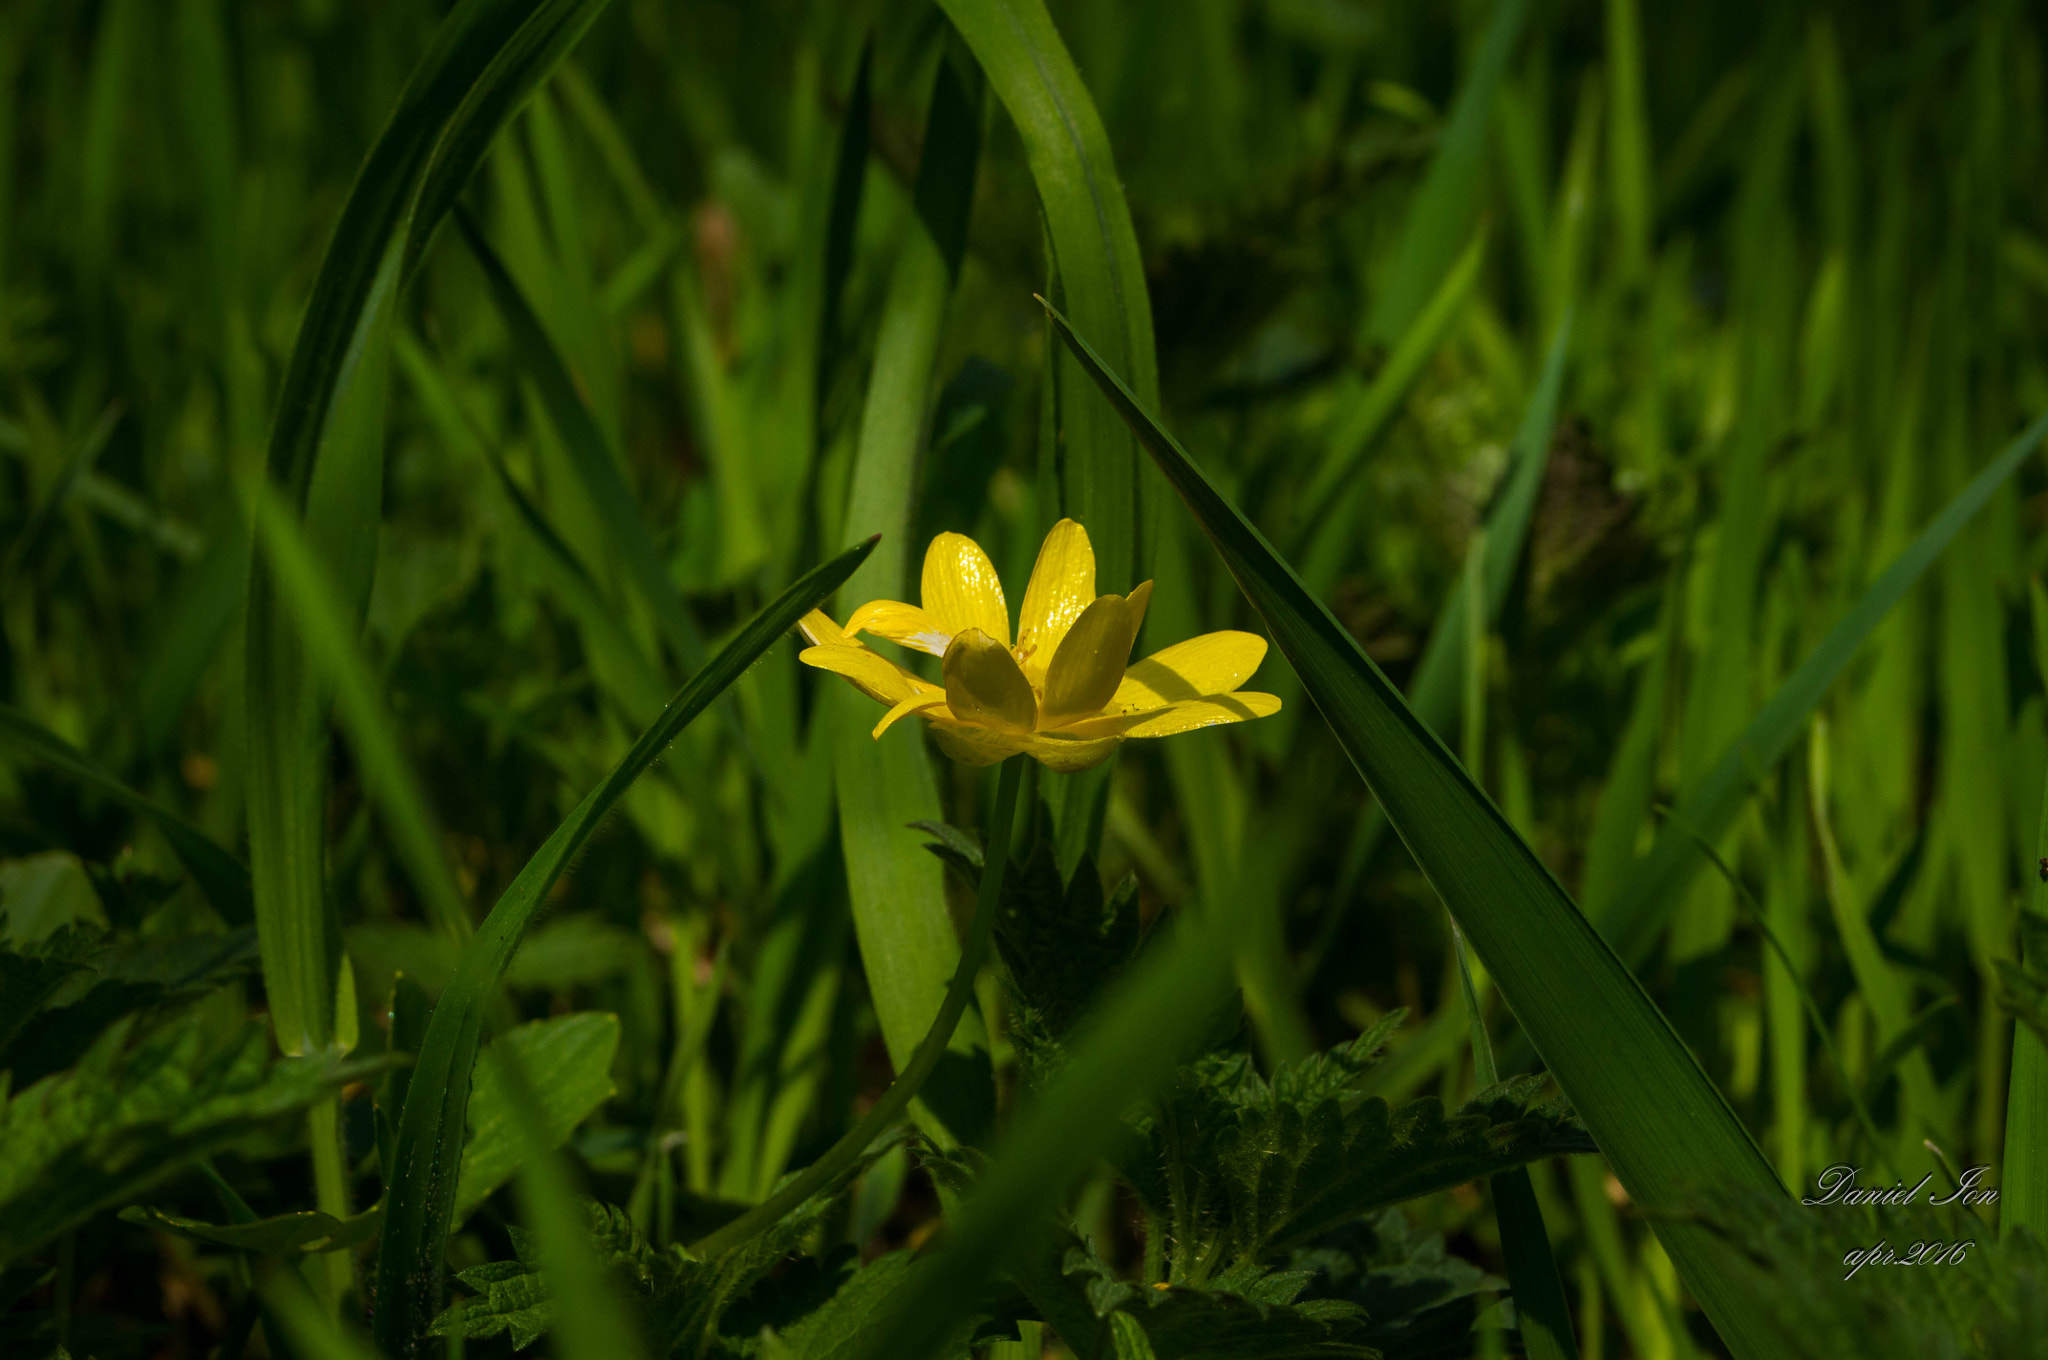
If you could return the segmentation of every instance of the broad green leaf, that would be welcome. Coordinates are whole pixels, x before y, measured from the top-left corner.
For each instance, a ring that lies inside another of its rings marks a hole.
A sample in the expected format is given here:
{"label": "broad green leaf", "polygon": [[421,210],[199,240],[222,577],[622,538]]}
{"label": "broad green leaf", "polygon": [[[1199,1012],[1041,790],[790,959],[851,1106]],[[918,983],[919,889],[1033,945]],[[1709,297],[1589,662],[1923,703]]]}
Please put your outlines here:
{"label": "broad green leaf", "polygon": [[1548,871],[1338,622],[1061,317],[1054,323],[1171,480],[1292,663],[1326,720],[1463,931],[1636,1203],[1674,1216],[1657,1220],[1658,1232],[1684,1280],[1739,1356],[1757,1354],[1738,1297],[1725,1285],[1717,1263],[1726,1248],[1708,1232],[1678,1219],[1700,1186],[1780,1191],[1775,1176],[1735,1115],[1662,1014]]}
{"label": "broad green leaf", "polygon": [[873,551],[872,539],[815,568],[782,593],[680,690],[657,723],[646,731],[602,784],[591,792],[526,864],[465,949],[456,974],[435,1007],[408,1088],[388,1175],[386,1223],[377,1259],[377,1344],[394,1357],[416,1355],[426,1326],[438,1309],[443,1253],[450,1226],[473,1069],[486,1009],[528,925],[571,860],[636,779],[656,760],[682,730],[802,617],[841,584]]}
{"label": "broad green leaf", "polygon": [[529,1115],[538,1119],[550,1149],[562,1146],[585,1119],[614,1092],[611,1073],[621,1031],[616,1015],[586,1012],[530,1023],[503,1034],[480,1052],[469,1109],[471,1138],[463,1150],[454,1218],[459,1224],[518,1169],[525,1143],[514,1126],[506,1082],[495,1059],[502,1045],[512,1046],[541,1105]]}
{"label": "broad green leaf", "polygon": [[264,1025],[247,1023],[223,1035],[211,1035],[197,1015],[135,1036],[136,1024],[126,1020],[111,1026],[74,1070],[52,1075],[13,1095],[0,1110],[0,1264],[6,1264],[97,1212],[139,1198],[195,1161],[284,1116],[297,1113],[373,1067],[324,1059],[272,1061]]}
{"label": "broad green leaf", "polygon": [[248,870],[226,850],[160,804],[128,787],[59,737],[18,710],[0,704],[0,747],[50,768],[148,818],[159,829],[178,858],[225,921],[232,926],[246,926],[254,921]]}

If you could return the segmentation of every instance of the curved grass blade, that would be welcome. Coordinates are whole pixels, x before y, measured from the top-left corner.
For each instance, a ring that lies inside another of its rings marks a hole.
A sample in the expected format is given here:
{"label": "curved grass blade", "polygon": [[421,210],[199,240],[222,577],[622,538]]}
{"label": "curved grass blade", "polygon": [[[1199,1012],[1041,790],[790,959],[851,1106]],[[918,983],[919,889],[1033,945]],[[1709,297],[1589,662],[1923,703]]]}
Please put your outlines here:
{"label": "curved grass blade", "polygon": [[1670,1024],[1550,873],[1324,606],[1057,313],[1053,322],[1179,492],[1299,674],[1318,707],[1471,943],[1637,1204],[1658,1217],[1656,1229],[1686,1282],[1738,1356],[1760,1355],[1743,1303],[1716,1264],[1727,1244],[1681,1216],[1693,1208],[1698,1186],[1738,1186],[1773,1194],[1783,1193],[1766,1159]]}
{"label": "curved grass blade", "polygon": [[[947,304],[955,286],[951,263],[959,241],[940,239],[941,224],[963,220],[972,199],[983,97],[943,61],[938,72],[914,196],[920,208],[896,262],[883,309],[846,506],[847,537],[881,532],[884,544],[848,585],[859,587],[848,599],[902,598],[914,567],[908,534]],[[815,740],[829,741],[838,796],[840,838],[862,963],[893,1066],[903,1071],[939,1010],[960,956],[960,943],[946,901],[943,868],[910,825],[940,819],[938,790],[921,734],[909,731],[874,741],[855,709],[865,702],[849,688],[833,686]],[[964,1058],[939,1074],[915,1108],[920,1127],[944,1145],[979,1138],[994,1108],[988,1075],[979,1019],[972,1016],[953,1036],[954,1049]]]}
{"label": "curved grass blade", "polygon": [[[1089,333],[1104,337],[1113,358],[1148,403],[1156,403],[1158,378],[1152,319],[1141,253],[1104,124],[1042,0],[939,0],[1018,129],[1038,191],[1064,300]],[[1136,584],[1139,458],[1112,410],[1062,374],[1060,412],[1067,462],[1062,511],[1089,526],[1102,589],[1123,591]]]}
{"label": "curved grass blade", "polygon": [[241,862],[198,829],[158,803],[127,786],[81,752],[19,710],[0,703],[0,746],[47,766],[148,818],[159,828],[177,858],[229,926],[245,926],[254,923],[249,874]]}
{"label": "curved grass blade", "polygon": [[438,825],[402,753],[395,726],[378,692],[379,687],[356,644],[347,611],[317,558],[275,495],[259,483],[252,504],[257,536],[293,622],[334,700],[350,738],[364,784],[380,810],[399,855],[435,926],[458,942],[469,938],[474,927],[446,857]]}
{"label": "curved grass blade", "polygon": [[485,1010],[527,927],[567,865],[630,786],[686,727],[802,616],[834,592],[875,548],[871,538],[806,574],[769,605],[679,691],[658,722],[648,728],[600,786],[588,794],[514,879],[468,945],[430,1020],[408,1087],[387,1175],[387,1208],[377,1264],[375,1337],[390,1357],[415,1357],[439,1303],[445,1245],[452,1217],[470,1086]]}
{"label": "curved grass blade", "polygon": [[[321,264],[286,370],[267,452],[267,475],[305,525],[306,537],[358,614],[367,599],[381,502],[383,405],[392,318],[404,270],[406,233],[420,199],[452,198],[475,158],[433,161],[450,129],[486,142],[545,72],[539,58],[557,59],[563,15],[595,11],[589,0],[463,0],[440,25],[359,173]],[[348,1036],[337,984],[338,928],[323,896],[321,807],[325,775],[320,696],[264,561],[250,573],[248,614],[249,804],[253,881],[274,1025],[286,1052],[306,1052]]]}
{"label": "curved grass blade", "polygon": [[1871,633],[1963,528],[2027,459],[2048,431],[2048,414],[2042,414],[2001,451],[1921,532],[1849,609],[1702,777],[1601,915],[1599,925],[1624,959],[1639,960],[1645,955],[1701,863],[1690,838],[1690,830],[1710,839],[1720,836],[1747,797],[1752,784],[1786,754],[1832,684]]}

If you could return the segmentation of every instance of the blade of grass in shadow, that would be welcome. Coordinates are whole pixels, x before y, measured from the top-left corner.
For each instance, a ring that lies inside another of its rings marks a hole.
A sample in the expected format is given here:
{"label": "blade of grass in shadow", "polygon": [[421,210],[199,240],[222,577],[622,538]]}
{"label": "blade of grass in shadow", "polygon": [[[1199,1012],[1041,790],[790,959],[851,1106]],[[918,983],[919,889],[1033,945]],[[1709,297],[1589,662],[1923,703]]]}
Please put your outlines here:
{"label": "blade of grass in shadow", "polygon": [[280,594],[324,684],[330,689],[356,757],[358,772],[372,800],[376,802],[400,857],[435,927],[458,942],[469,938],[474,928],[443,849],[442,835],[401,751],[396,726],[378,693],[379,685],[359,651],[346,608],[294,522],[272,492],[260,484],[255,487],[251,507],[259,544],[275,577]]}
{"label": "blade of grass in shadow", "polygon": [[[1993,494],[2024,463],[2048,430],[2048,413],[2034,420],[1941,510],[1856,601],[1677,806],[1678,818],[1707,838],[1719,837],[1747,795],[1753,782],[1785,755],[1821,700],[1863,642]],[[1652,945],[1667,916],[1702,863],[1687,834],[1673,824],[1663,830],[1600,915],[1599,926],[1624,959],[1640,960]]]}
{"label": "blade of grass in shadow", "polygon": [[[886,297],[843,522],[848,537],[880,532],[883,544],[850,583],[846,601],[905,597],[912,566],[908,533],[943,324],[972,192],[979,139],[979,91],[971,92],[950,63],[942,61],[933,93],[928,129],[914,196],[919,210],[902,244]],[[959,956],[959,941],[946,905],[943,870],[912,823],[940,820],[938,793],[921,731],[907,727],[873,740],[858,693],[836,684],[828,693],[816,739],[832,742],[842,848],[862,963],[892,1063],[903,1071],[937,1012]],[[980,1138],[993,1112],[993,1093],[988,1076],[981,1023],[974,1017],[954,1034],[953,1047],[963,1060],[942,1071],[916,1105],[920,1125],[943,1145]]]}
{"label": "blade of grass in shadow", "polygon": [[1347,632],[1062,318],[1053,312],[1055,324],[1189,506],[1407,845],[1445,903],[1637,1204],[1659,1217],[1655,1226],[1683,1279],[1739,1357],[1759,1355],[1743,1305],[1716,1264],[1728,1245],[1681,1216],[1693,1207],[1700,1186],[1732,1186],[1782,1194],[1773,1172],[1729,1106],[1650,998],[1553,877]]}
{"label": "blade of grass in shadow", "polygon": [[[1400,242],[1389,264],[1366,322],[1365,338],[1377,344],[1392,344],[1408,328],[1449,267],[1458,242],[1466,238],[1477,213],[1487,165],[1488,131],[1495,92],[1520,32],[1527,8],[1526,0],[1507,0],[1497,7],[1448,118],[1437,153],[1405,219]],[[1140,386],[1141,400],[1151,403]]]}
{"label": "blade of grass in shadow", "polygon": [[387,1206],[377,1265],[375,1337],[391,1357],[415,1357],[439,1301],[445,1246],[451,1220],[472,1073],[487,1005],[526,928],[567,866],[627,790],[683,730],[804,614],[828,597],[874,550],[872,538],[807,573],[772,602],[678,692],[657,723],[647,729],[601,785],[586,796],[521,870],[463,952],[457,971],[434,1009],[408,1087],[387,1179]]}
{"label": "blade of grass in shadow", "polygon": [[247,926],[254,921],[248,870],[229,852],[167,808],[127,786],[81,752],[19,710],[0,703],[0,747],[48,767],[149,819],[157,826],[177,858],[229,926]]}
{"label": "blade of grass in shadow", "polygon": [[[1528,1169],[1516,1167],[1488,1178],[1515,1306],[1518,1331],[1528,1360],[1575,1360],[1579,1354],[1573,1334],[1569,1306]],[[1465,1006],[1469,1020],[1476,1086],[1483,1091],[1499,1080],[1465,941],[1453,921],[1452,932]]]}
{"label": "blade of grass in shadow", "polygon": [[[2013,1054],[2009,1080],[1999,1222],[2001,1235],[2009,1234],[2015,1226],[2029,1227],[2037,1236],[2048,1232],[2048,1047],[2030,1025],[2014,1024]],[[2036,664],[2048,669],[2048,594],[2037,577],[2028,583]],[[2037,875],[2022,909],[2048,918],[2048,875]],[[2048,859],[2048,787],[2044,787],[2036,849],[2037,856]],[[2036,950],[2023,950],[2022,965],[2039,972],[2048,971],[2048,960]]]}

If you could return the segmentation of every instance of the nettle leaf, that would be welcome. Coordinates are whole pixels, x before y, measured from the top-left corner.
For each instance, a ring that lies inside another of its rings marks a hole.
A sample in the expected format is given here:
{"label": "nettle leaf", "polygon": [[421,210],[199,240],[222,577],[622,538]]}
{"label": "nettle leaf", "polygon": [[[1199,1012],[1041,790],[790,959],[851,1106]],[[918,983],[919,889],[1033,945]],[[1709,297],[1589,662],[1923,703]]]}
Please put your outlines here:
{"label": "nettle leaf", "polygon": [[[19,951],[0,948],[0,1067],[6,1066],[10,1046],[31,1019],[38,1015],[69,980],[94,972],[90,960],[104,946],[105,932],[85,922],[72,922]],[[0,914],[0,939],[5,939],[4,914]]]}
{"label": "nettle leaf", "polygon": [[1551,1155],[1595,1150],[1589,1137],[1563,1103],[1549,1097],[1542,1078],[1520,1076],[1485,1090],[1451,1116],[1433,1096],[1393,1109],[1380,1097],[1358,1100],[1353,1089],[1401,1018],[1397,1012],[1349,1043],[1262,1079],[1244,1054],[1212,1055],[1182,1069],[1178,1082],[1143,1125],[1145,1149],[1127,1162],[1127,1173],[1142,1203],[1172,1225],[1175,1280],[1202,1281],[1226,1265],[1261,1261],[1385,1206],[1418,1197]]}
{"label": "nettle leaf", "polygon": [[1416,1233],[1399,1208],[1388,1208],[1372,1218],[1355,1222],[1321,1239],[1314,1248],[1295,1249],[1289,1263],[1291,1270],[1309,1272],[1311,1297],[1343,1300],[1363,1308],[1370,1322],[1363,1339],[1390,1360],[1434,1360],[1471,1354],[1470,1331],[1482,1294],[1504,1292],[1507,1282],[1446,1251],[1441,1233]]}
{"label": "nettle leaf", "polygon": [[[194,1000],[231,979],[255,972],[258,955],[255,931],[250,927],[224,933],[116,942],[94,928],[73,924],[47,938],[39,945],[46,966],[61,956],[69,965],[21,1019],[10,1043],[5,1019],[15,1011],[16,992],[0,977],[0,1065],[13,1071],[16,1083],[23,1086],[73,1065],[116,1019],[140,1012],[156,1012]],[[33,1019],[33,1043],[28,1042],[27,1020]],[[0,974],[7,970],[6,954],[0,954]]]}
{"label": "nettle leaf", "polygon": [[520,1025],[494,1040],[479,1056],[468,1114],[472,1135],[462,1154],[455,1218],[458,1224],[517,1171],[526,1143],[516,1126],[496,1057],[500,1044],[510,1044],[541,1106],[537,1113],[552,1148],[565,1144],[578,1126],[614,1093],[611,1071],[621,1036],[619,1017],[609,1013],[583,1012]]}
{"label": "nettle leaf", "polygon": [[255,1020],[216,1034],[190,1014],[145,1034],[130,1047],[134,1016],[118,1021],[94,1043],[76,1069],[45,1078],[15,1095],[0,1110],[0,1265],[13,1260],[99,1210],[134,1200],[188,1164],[283,1116],[299,1112],[334,1089],[381,1067],[378,1061],[346,1063],[330,1057],[273,1061],[265,1023]]}
{"label": "nettle leaf", "polygon": [[1363,1340],[1366,1320],[1363,1308],[1342,1299],[1300,1298],[1314,1276],[1307,1270],[1274,1271],[1248,1263],[1217,1274],[1199,1286],[1147,1285],[1119,1279],[1092,1248],[1069,1233],[1019,1271],[1026,1291],[1076,1354],[1087,1360],[1149,1354],[1159,1360],[1326,1360],[1331,1357],[1367,1357],[1376,1354]]}
{"label": "nettle leaf", "polygon": [[2048,1248],[2026,1227],[1999,1235],[1971,1211],[1918,1204],[1867,1212],[1841,1207],[1814,1209],[1777,1197],[1730,1195],[1701,1206],[1699,1217],[1735,1245],[1732,1267],[1758,1332],[1771,1340],[1770,1354],[1792,1360],[1833,1360],[1846,1355],[1909,1355],[1927,1360],[2018,1360],[2040,1356],[2048,1327]]}
{"label": "nettle leaf", "polygon": [[[1011,1029],[1031,1084],[1041,1086],[1058,1064],[1068,1033],[1137,953],[1141,940],[1136,877],[1128,875],[1106,895],[1093,856],[1084,853],[1071,877],[1062,879],[1051,841],[1041,840],[1029,859],[1007,872],[994,936],[1013,1009]],[[926,847],[953,868],[970,888],[978,888],[983,862],[981,847],[969,834],[942,823],[922,822],[915,825],[937,838]]]}
{"label": "nettle leaf", "polygon": [[[769,1228],[710,1261],[690,1256],[680,1245],[659,1250],[641,1237],[623,1208],[589,1201],[593,1249],[640,1311],[642,1330],[658,1354],[692,1358],[718,1354],[721,1347],[721,1320],[791,1253],[879,1152],[859,1161],[832,1185]],[[516,1226],[511,1231],[517,1261],[495,1262],[459,1273],[457,1279],[477,1296],[444,1310],[429,1327],[432,1335],[484,1338],[510,1334],[515,1350],[527,1347],[547,1331],[552,1321],[552,1301],[532,1235]],[[747,1299],[758,1310],[763,1301]]]}

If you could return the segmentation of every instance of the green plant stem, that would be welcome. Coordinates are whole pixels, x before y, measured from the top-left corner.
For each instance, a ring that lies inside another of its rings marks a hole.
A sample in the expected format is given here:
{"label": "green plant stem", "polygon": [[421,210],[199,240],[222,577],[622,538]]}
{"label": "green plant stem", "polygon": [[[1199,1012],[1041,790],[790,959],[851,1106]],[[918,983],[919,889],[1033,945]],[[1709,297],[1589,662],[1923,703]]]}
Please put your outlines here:
{"label": "green plant stem", "polygon": [[839,1176],[902,1112],[935,1069],[973,993],[973,983],[988,952],[1006,873],[1023,762],[1013,757],[1001,765],[974,916],[955,972],[938,1012],[908,1064],[868,1114],[818,1160],[748,1212],[691,1244],[689,1251],[700,1258],[713,1258],[763,1231]]}
{"label": "green plant stem", "polygon": [[[333,1096],[314,1104],[308,1112],[310,1148],[318,1210],[342,1221],[350,1216],[347,1175],[341,1137],[339,1096]],[[350,1283],[350,1255],[345,1252],[330,1252],[319,1258],[317,1287],[323,1294],[322,1302],[331,1314],[337,1313]]]}

